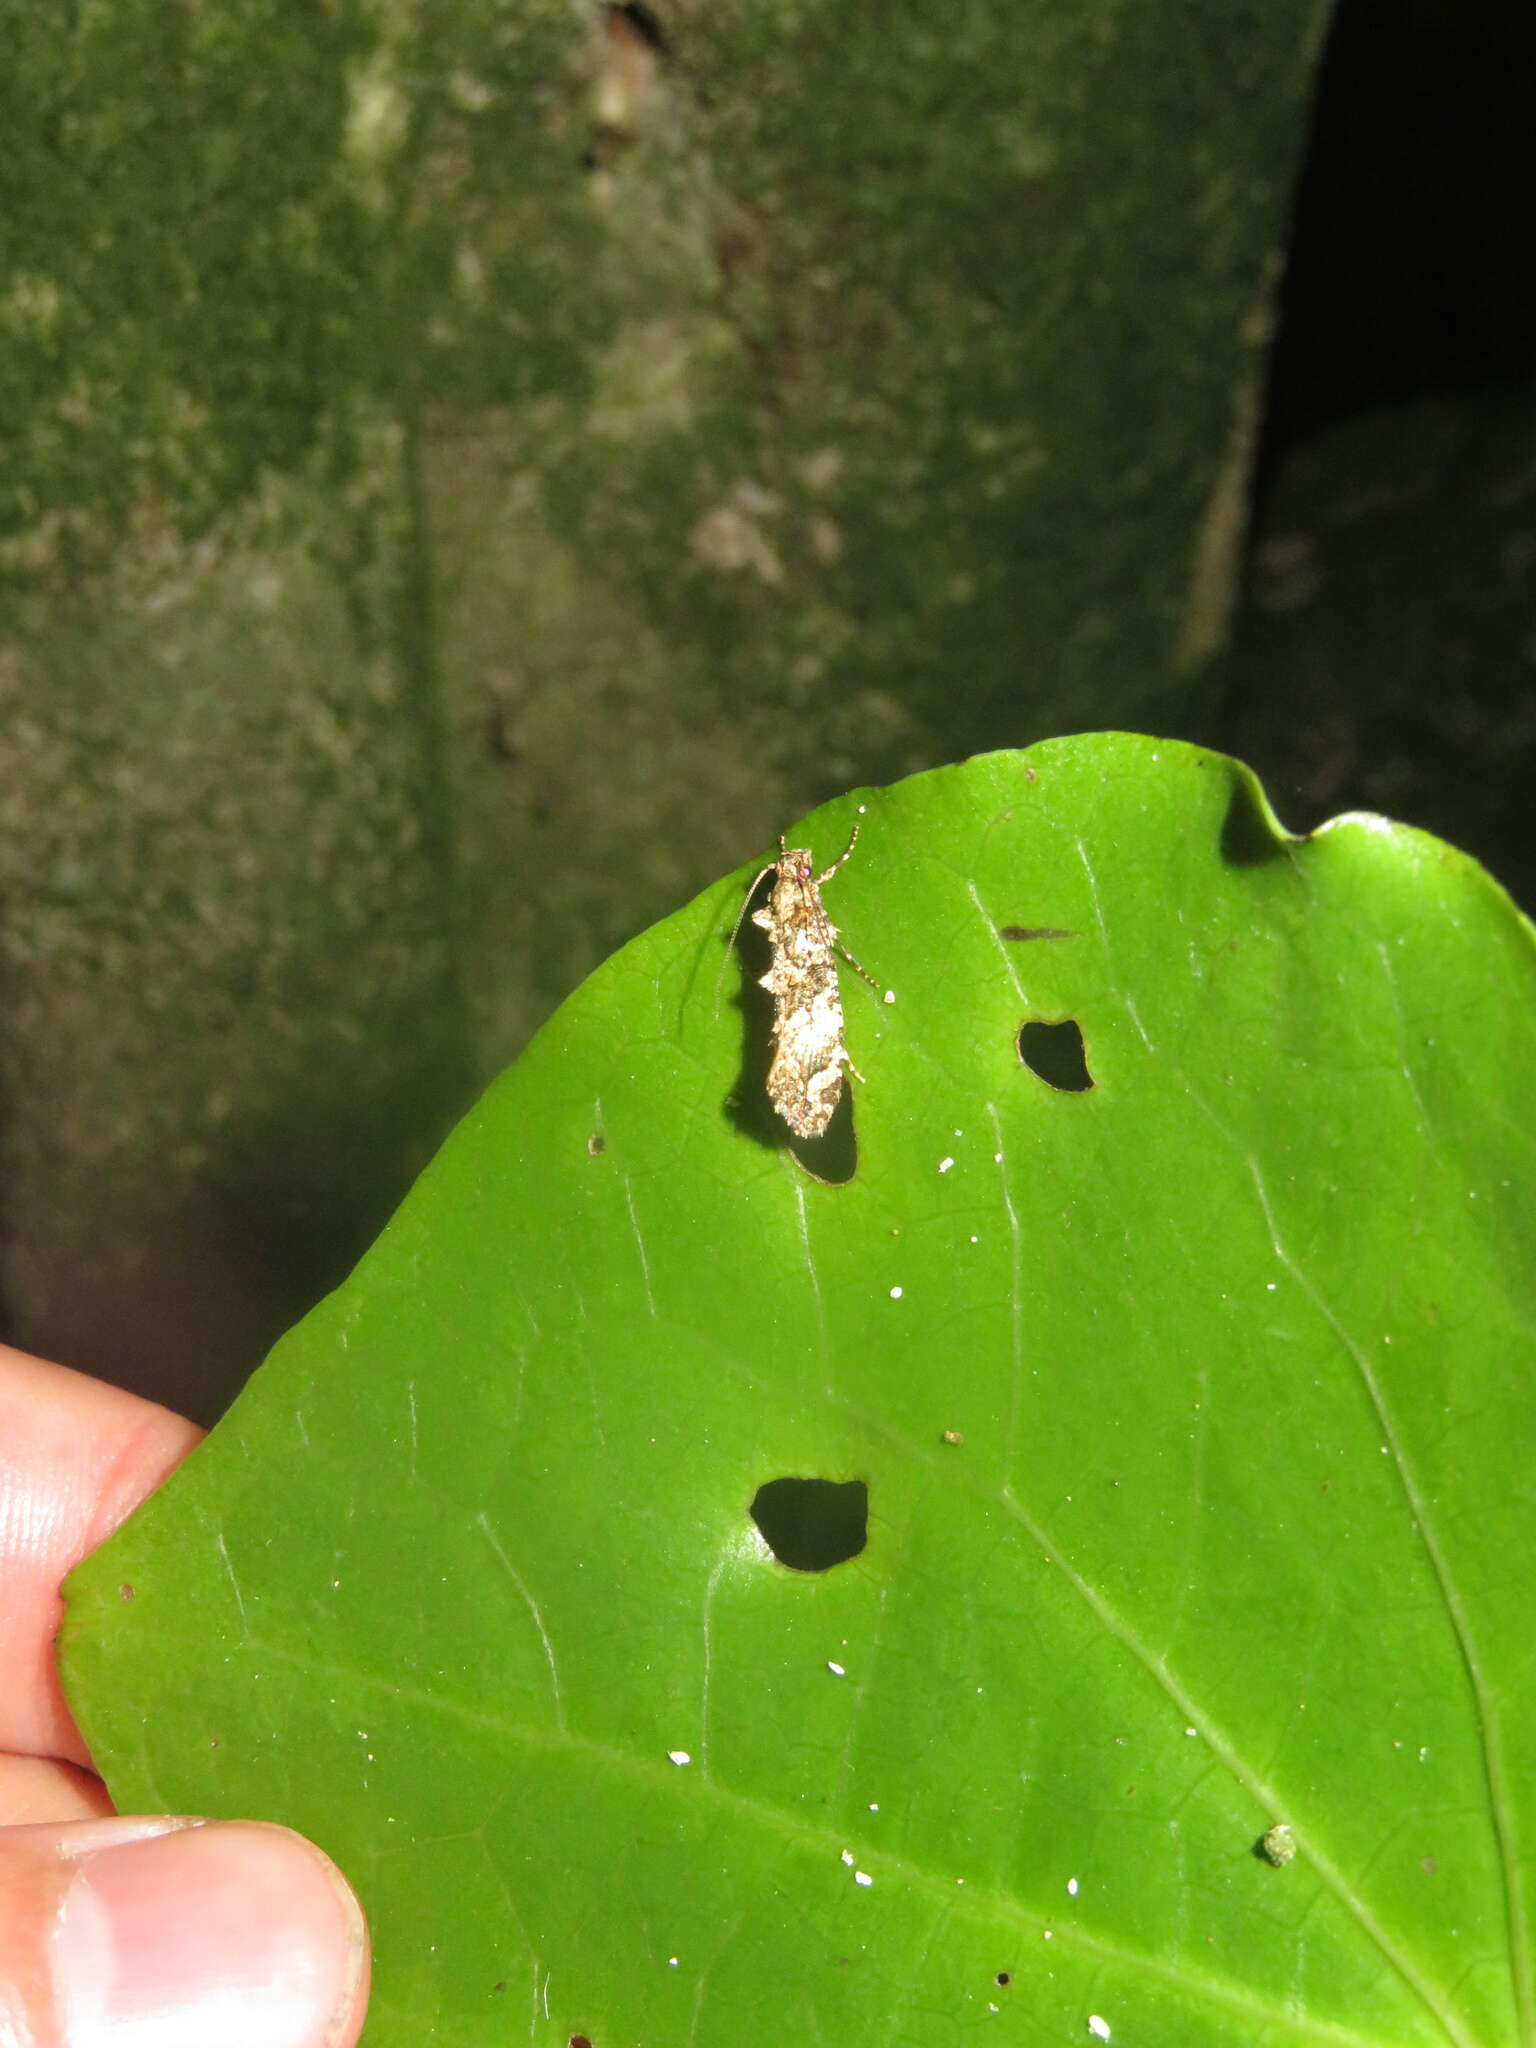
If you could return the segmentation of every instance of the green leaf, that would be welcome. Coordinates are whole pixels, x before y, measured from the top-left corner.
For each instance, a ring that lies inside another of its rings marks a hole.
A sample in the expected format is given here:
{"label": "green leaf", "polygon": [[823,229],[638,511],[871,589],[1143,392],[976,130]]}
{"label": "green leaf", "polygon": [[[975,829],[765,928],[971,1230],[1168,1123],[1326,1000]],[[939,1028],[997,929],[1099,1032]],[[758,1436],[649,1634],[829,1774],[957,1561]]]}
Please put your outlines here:
{"label": "green leaf", "polygon": [[[370,2048],[439,2043],[950,2043],[995,2018],[997,2040],[1136,2043],[1499,2043],[1532,2038],[1530,1869],[1536,1760],[1530,1639],[1533,962],[1529,930],[1481,869],[1428,836],[1360,815],[1290,841],[1242,767],[1187,747],[1110,734],[986,757],[831,806],[793,834],[829,863],[862,815],[859,848],[826,890],[829,911],[895,1002],[844,974],[856,1111],[837,1183],[761,1121],[758,1027],[713,992],[745,870],[624,949],[581,988],[456,1133],[353,1278],[288,1337],[205,1448],[70,1584],[64,1660],[75,1711],[121,1805],[281,1818],[318,1837],[360,1886],[378,1946]],[[748,1509],[780,1479],[834,1482],[806,1539],[841,1554],[867,1488],[865,1547],[821,1571],[776,1562]],[[1018,1056],[1021,1025],[1076,1023],[1090,1086],[1052,1086]]]}

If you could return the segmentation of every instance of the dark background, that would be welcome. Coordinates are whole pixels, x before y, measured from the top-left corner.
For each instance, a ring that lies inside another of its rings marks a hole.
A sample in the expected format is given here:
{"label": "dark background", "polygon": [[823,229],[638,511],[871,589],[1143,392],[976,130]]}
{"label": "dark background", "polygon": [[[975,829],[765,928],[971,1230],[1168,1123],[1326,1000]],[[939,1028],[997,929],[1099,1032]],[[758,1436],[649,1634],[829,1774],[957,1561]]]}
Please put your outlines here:
{"label": "dark background", "polygon": [[[1530,496],[1516,489],[1492,531],[1484,515],[1501,457],[1529,459],[1536,338],[1536,271],[1529,192],[1536,177],[1536,11],[1516,5],[1456,5],[1453,0],[1343,0],[1328,35],[1294,206],[1254,482],[1253,585],[1263,586],[1265,545],[1286,532],[1295,507],[1334,518],[1361,603],[1352,628],[1317,636],[1280,688],[1256,644],[1251,673],[1239,662],[1217,723],[1223,742],[1258,765],[1288,823],[1305,830],[1342,808],[1376,809],[1434,830],[1478,855],[1528,909],[1536,900],[1536,841],[1526,794],[1536,760],[1536,671],[1527,624],[1535,585],[1522,552],[1501,584],[1500,560],[1530,527]],[[1355,422],[1330,475],[1318,445]],[[1421,458],[1409,481],[1392,460],[1405,451]],[[1364,493],[1352,466],[1370,458]]]}

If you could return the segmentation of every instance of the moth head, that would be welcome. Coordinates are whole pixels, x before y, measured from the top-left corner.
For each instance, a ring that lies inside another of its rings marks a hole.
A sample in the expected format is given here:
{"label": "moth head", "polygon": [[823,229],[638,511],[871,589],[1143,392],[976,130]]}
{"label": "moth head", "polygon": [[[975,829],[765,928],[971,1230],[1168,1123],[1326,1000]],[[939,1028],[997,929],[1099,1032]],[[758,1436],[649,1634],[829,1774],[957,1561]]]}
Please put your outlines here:
{"label": "moth head", "polygon": [[781,867],[786,867],[795,878],[802,881],[809,881],[813,878],[815,870],[812,854],[809,849],[784,849],[781,860]]}

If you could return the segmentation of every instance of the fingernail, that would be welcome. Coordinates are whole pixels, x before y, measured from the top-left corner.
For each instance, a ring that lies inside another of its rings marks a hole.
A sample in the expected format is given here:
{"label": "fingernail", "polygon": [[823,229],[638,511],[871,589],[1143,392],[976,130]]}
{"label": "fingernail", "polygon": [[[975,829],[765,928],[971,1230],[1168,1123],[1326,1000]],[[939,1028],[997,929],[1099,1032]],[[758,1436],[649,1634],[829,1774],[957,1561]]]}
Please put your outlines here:
{"label": "fingernail", "polygon": [[109,1821],[85,1837],[53,1931],[52,1958],[61,2042],[68,2048],[125,2048],[150,2041],[163,2048],[331,2048],[349,2023],[366,1957],[366,1938],[358,1905],[334,1868],[313,1846],[284,1828],[252,1823],[169,1823],[170,1831],[144,1836],[141,1823],[114,1840]]}

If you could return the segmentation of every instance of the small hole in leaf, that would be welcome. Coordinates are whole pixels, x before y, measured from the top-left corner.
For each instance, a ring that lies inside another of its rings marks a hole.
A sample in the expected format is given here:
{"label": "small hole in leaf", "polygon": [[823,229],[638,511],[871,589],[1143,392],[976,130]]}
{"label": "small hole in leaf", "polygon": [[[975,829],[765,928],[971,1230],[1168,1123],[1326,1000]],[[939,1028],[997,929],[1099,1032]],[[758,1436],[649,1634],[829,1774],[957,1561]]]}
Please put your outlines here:
{"label": "small hole in leaf", "polygon": [[818,1478],[782,1477],[759,1487],[749,1513],[778,1562],[801,1572],[823,1572],[862,1553],[867,1543],[868,1489],[864,1481],[837,1482]]}
{"label": "small hole in leaf", "polygon": [[573,2034],[569,2039],[568,2048],[592,2048],[590,2038],[583,2034]]}
{"label": "small hole in leaf", "polygon": [[995,1979],[996,1984],[1000,1987],[1007,1987],[1011,1982],[1011,1972],[1004,1970],[997,1973]]}
{"label": "small hole in leaf", "polygon": [[1018,1033],[1018,1051],[1021,1062],[1050,1087],[1062,1092],[1084,1092],[1095,1085],[1087,1066],[1085,1048],[1081,1030],[1075,1021],[1067,1020],[1058,1023],[1026,1022]]}
{"label": "small hole in leaf", "polygon": [[606,1149],[606,1141],[601,1133],[592,1133],[587,1140],[587,1149],[590,1155],[596,1157],[604,1153]]}

